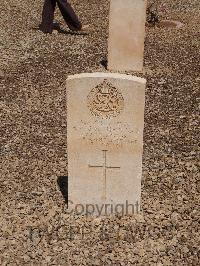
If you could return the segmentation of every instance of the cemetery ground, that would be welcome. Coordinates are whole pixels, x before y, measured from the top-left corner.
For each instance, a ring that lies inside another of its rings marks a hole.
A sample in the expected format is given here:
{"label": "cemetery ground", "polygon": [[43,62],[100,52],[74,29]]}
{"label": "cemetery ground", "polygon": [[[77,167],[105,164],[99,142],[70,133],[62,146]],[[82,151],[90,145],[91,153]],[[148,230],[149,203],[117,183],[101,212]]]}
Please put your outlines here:
{"label": "cemetery ground", "polygon": [[164,265],[199,265],[199,204],[200,182],[198,178],[198,122],[197,95],[199,88],[199,46],[200,2],[196,0],[165,1],[169,9],[162,17],[182,21],[185,25],[179,29],[146,27],[144,73],[129,73],[147,78],[145,116],[142,197],[143,214],[136,217],[101,217],[97,219],[71,216],[66,212],[66,205],[57,183],[58,176],[67,176],[67,142],[66,99],[65,82],[68,75],[86,72],[106,72],[104,65],[107,55],[108,15],[109,0],[73,0],[72,3],[84,23],[91,25],[93,32],[89,35],[79,35],[69,32],[57,10],[56,17],[64,30],[46,36],[37,30],[41,15],[42,1],[2,0],[1,4],[0,33],[0,43],[1,51],[0,62],[1,68],[0,73],[1,85],[0,96],[1,134],[0,151],[1,164],[0,171],[1,200],[0,235],[0,265]]}

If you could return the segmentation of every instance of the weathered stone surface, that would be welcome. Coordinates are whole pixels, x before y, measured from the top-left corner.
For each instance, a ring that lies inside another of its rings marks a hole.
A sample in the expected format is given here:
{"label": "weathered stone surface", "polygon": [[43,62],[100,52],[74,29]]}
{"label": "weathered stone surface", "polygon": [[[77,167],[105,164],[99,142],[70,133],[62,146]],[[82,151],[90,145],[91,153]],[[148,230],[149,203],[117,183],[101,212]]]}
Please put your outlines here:
{"label": "weathered stone surface", "polygon": [[111,0],[110,8],[109,29],[108,56],[108,69],[115,71],[142,71],[143,67],[144,40],[145,32],[146,10],[146,0]]}
{"label": "weathered stone surface", "polygon": [[[68,168],[69,190],[69,199],[75,204],[79,203],[84,205],[89,204],[98,204],[99,208],[104,204],[113,204],[113,205],[130,203],[135,204],[140,201],[142,166],[143,128],[144,114],[145,90],[146,81],[144,79],[127,75],[103,73],[94,73],[92,74],[84,74],[69,76],[67,80],[67,99],[68,125],[67,129],[68,137]],[[108,212],[112,212],[110,206]]]}

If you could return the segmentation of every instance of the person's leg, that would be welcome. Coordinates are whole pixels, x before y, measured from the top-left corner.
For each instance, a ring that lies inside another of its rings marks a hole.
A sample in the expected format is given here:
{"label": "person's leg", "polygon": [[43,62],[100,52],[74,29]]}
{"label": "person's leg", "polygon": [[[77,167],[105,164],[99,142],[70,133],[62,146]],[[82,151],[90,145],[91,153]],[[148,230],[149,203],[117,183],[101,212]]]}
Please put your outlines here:
{"label": "person's leg", "polygon": [[52,33],[53,29],[53,25],[54,13],[56,5],[56,0],[45,0],[42,13],[42,21],[40,25],[40,30],[44,32],[45,33]]}
{"label": "person's leg", "polygon": [[74,11],[72,7],[67,1],[68,0],[56,0],[59,8],[64,19],[70,29],[74,31],[78,31],[81,30],[82,26],[82,25]]}

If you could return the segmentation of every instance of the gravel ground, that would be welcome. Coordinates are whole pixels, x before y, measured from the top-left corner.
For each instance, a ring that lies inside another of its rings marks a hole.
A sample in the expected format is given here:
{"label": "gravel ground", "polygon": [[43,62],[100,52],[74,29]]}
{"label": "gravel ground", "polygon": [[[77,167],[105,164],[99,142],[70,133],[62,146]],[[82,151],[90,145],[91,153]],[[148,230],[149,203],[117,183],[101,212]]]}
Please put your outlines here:
{"label": "gravel ground", "polygon": [[144,143],[142,199],[143,215],[136,217],[112,217],[93,219],[68,215],[62,195],[57,184],[57,177],[67,175],[66,134],[67,129],[65,95],[65,82],[67,75],[84,72],[106,71],[101,63],[107,56],[108,13],[109,0],[71,1],[84,24],[90,24],[93,30],[92,34],[84,36],[72,34],[65,25],[57,10],[56,18],[66,32],[60,33],[55,32],[51,35],[45,35],[37,30],[41,15],[42,1],[1,0],[0,34],[1,38],[0,74],[1,84],[0,96],[1,122],[0,132],[1,136],[0,148],[1,168],[0,182],[1,190],[0,265],[7,265],[154,265],[199,266],[199,206],[200,181],[198,177],[198,114],[199,64],[200,37],[199,33],[200,15],[200,0],[165,0],[169,10],[163,14],[163,18],[177,20],[185,23],[182,29],[158,28],[147,27],[145,49],[145,71],[135,75],[147,77]]}

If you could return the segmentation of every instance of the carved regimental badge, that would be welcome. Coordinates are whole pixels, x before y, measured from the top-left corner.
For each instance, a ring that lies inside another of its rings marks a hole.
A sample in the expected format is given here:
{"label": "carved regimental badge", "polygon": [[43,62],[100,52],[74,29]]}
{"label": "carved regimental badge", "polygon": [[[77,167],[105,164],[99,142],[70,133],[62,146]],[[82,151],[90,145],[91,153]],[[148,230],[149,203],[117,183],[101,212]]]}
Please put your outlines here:
{"label": "carved regimental badge", "polygon": [[103,81],[103,82],[91,90],[88,96],[88,106],[92,114],[96,116],[100,116],[106,118],[114,117],[120,114],[124,107],[124,100],[122,95],[121,92],[106,80]]}

